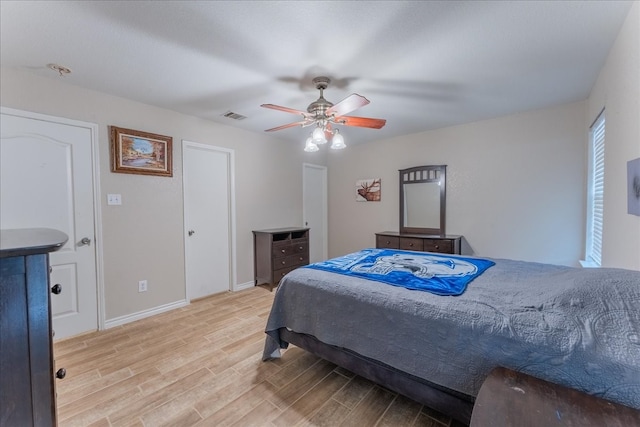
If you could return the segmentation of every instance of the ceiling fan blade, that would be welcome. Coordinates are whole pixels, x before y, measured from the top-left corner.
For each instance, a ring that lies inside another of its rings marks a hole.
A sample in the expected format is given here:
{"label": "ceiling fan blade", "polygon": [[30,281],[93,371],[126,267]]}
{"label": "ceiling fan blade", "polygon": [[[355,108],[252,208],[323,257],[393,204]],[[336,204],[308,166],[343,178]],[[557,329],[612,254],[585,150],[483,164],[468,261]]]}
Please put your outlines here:
{"label": "ceiling fan blade", "polygon": [[305,121],[296,122],[283,125],[273,128],[265,130],[265,132],[268,132],[277,131],[293,127],[306,125],[310,122],[307,120],[303,120]]}
{"label": "ceiling fan blade", "polygon": [[347,126],[363,127],[370,128],[379,129],[383,127],[386,123],[386,119],[381,119],[360,117],[346,116],[341,116],[334,119],[335,123],[338,123]]}
{"label": "ceiling fan blade", "polygon": [[299,115],[306,117],[310,116],[310,114],[306,112],[303,112],[303,111],[290,108],[276,105],[272,104],[262,104],[261,107],[267,108]]}
{"label": "ceiling fan blade", "polygon": [[346,98],[329,108],[325,113],[328,116],[333,115],[337,116],[341,116],[357,109],[366,105],[370,103],[368,99],[360,95],[354,93],[350,95]]}

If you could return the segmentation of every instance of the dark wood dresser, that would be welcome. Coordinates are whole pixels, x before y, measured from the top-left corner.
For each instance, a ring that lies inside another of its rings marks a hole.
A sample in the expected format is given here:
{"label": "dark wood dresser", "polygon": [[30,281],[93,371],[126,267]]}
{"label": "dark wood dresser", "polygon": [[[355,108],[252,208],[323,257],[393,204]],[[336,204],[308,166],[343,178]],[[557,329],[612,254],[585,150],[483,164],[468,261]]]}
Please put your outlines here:
{"label": "dark wood dresser", "polygon": [[298,267],[309,263],[309,228],[274,228],[276,229],[258,230],[253,230],[254,242],[254,275],[255,285],[267,284],[271,286],[276,286],[284,275]]}
{"label": "dark wood dresser", "polygon": [[394,232],[382,232],[376,234],[376,248],[394,249],[420,251],[445,253],[452,254],[461,254],[461,242],[462,236],[458,235],[435,235],[413,234]]}
{"label": "dark wood dresser", "polygon": [[56,401],[54,375],[61,379],[67,373],[61,368],[54,374],[53,346],[50,301],[50,292],[57,292],[60,288],[50,289],[49,278],[49,252],[59,250],[67,240],[66,234],[56,230],[41,228],[37,229],[0,230],[0,408],[0,426],[56,426]]}

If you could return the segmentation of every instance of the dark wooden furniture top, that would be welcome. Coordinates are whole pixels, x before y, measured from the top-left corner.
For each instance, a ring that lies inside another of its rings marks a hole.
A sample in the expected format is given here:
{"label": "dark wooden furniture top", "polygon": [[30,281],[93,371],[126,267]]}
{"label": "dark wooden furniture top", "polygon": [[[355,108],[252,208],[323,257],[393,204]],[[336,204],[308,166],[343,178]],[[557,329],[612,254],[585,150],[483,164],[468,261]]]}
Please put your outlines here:
{"label": "dark wooden furniture top", "polygon": [[[49,289],[49,252],[60,249],[67,241],[67,235],[54,229],[28,229],[0,230],[0,344],[2,348],[0,352],[0,426],[56,426],[56,401],[54,371],[50,301],[50,292],[61,292],[60,284]],[[66,371],[62,368],[55,373],[56,378],[64,378]]]}
{"label": "dark wooden furniture top", "polygon": [[45,228],[31,228],[29,229],[6,229],[0,230],[0,258],[29,255],[34,254],[51,252],[60,249],[66,242],[68,238],[66,234],[57,230]]}
{"label": "dark wooden furniture top", "polygon": [[270,289],[278,284],[282,277],[294,269],[309,263],[309,228],[287,227],[253,231],[254,241],[254,279],[255,285],[269,285]]}
{"label": "dark wooden furniture top", "polygon": [[476,399],[472,414],[470,427],[505,427],[509,426],[528,427],[566,426],[595,427],[623,427],[640,426],[640,411],[595,397],[579,391],[555,384],[504,368],[495,368],[483,384]]}
{"label": "dark wooden furniture top", "polygon": [[387,231],[376,234],[376,248],[393,249],[421,251],[454,254],[461,254],[461,242],[462,236],[458,235],[431,235],[402,233]]}

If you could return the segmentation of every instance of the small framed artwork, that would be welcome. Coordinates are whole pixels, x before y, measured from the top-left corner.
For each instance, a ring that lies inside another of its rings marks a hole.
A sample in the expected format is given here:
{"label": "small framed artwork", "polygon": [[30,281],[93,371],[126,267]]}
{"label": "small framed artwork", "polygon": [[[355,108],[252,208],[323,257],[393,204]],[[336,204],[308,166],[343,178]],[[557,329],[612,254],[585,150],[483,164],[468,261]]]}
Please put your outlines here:
{"label": "small framed artwork", "polygon": [[627,162],[628,188],[628,213],[633,215],[640,216],[640,158],[638,158]]}
{"label": "small framed artwork", "polygon": [[379,201],[381,200],[381,178],[375,179],[364,179],[356,181],[356,201],[368,202]]}
{"label": "small framed artwork", "polygon": [[151,133],[110,126],[111,172],[172,177],[173,173],[172,166],[172,137],[159,135]]}

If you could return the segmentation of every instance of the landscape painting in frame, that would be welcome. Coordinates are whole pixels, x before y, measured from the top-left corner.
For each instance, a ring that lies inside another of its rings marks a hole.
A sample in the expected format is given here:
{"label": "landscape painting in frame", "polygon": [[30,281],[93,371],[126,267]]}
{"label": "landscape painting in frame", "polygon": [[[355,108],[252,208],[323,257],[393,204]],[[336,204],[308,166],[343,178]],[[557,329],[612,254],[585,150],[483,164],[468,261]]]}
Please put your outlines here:
{"label": "landscape painting in frame", "polygon": [[356,181],[356,201],[368,202],[379,201],[381,200],[381,178],[376,178],[374,179],[364,179]]}
{"label": "landscape painting in frame", "polygon": [[110,130],[111,154],[111,172],[172,177],[172,137],[145,132],[111,126]]}

